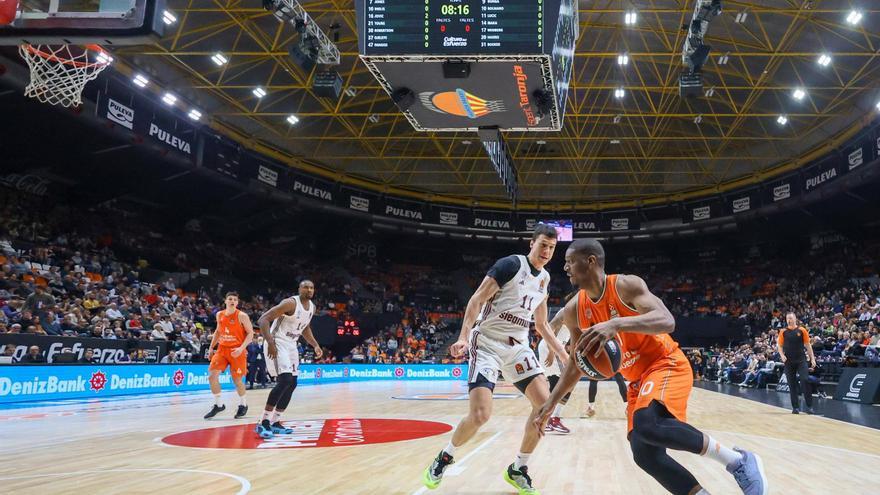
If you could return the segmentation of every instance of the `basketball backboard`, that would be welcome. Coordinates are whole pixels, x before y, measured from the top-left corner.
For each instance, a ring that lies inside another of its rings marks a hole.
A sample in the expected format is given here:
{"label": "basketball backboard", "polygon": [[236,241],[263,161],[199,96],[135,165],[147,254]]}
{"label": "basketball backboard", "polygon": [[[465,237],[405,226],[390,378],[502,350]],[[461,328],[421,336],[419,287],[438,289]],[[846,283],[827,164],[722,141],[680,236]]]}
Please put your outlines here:
{"label": "basketball backboard", "polygon": [[41,44],[98,44],[103,46],[148,44],[158,40],[164,33],[163,13],[165,9],[165,0],[19,0],[18,9],[14,20],[8,25],[0,26],[0,45]]}

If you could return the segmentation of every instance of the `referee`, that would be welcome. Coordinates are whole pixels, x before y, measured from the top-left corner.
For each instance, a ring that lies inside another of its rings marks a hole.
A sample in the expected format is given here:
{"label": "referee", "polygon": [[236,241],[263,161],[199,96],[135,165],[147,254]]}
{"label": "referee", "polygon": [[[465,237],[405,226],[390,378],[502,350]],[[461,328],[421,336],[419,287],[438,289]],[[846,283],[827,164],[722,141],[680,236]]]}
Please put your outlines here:
{"label": "referee", "polygon": [[798,325],[797,317],[792,311],[786,314],[786,327],[779,332],[778,339],[778,348],[784,367],[785,376],[789,385],[792,408],[792,414],[799,414],[799,397],[801,389],[804,394],[807,414],[814,414],[812,406],[812,395],[807,384],[809,374],[806,359],[808,354],[811,368],[816,368],[816,360],[810,342],[809,334],[806,328]]}

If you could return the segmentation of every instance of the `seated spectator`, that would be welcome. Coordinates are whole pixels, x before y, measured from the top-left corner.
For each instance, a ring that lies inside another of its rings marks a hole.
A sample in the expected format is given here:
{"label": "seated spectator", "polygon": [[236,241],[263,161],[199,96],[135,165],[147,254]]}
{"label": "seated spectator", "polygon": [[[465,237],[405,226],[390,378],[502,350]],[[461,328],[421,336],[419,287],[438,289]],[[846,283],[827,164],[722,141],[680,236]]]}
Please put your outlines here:
{"label": "seated spectator", "polygon": [[47,362],[45,357],[43,356],[39,347],[35,345],[29,347],[28,352],[21,360],[20,362],[24,364],[44,364]]}
{"label": "seated spectator", "polygon": [[87,348],[84,352],[82,357],[78,360],[78,363],[83,364],[89,364],[97,362],[97,358],[94,354],[93,349]]}
{"label": "seated spectator", "polygon": [[167,338],[166,332],[161,324],[158,323],[153,326],[153,329],[150,335],[150,340],[166,340]]}
{"label": "seated spectator", "polygon": [[178,362],[177,354],[175,350],[172,349],[168,351],[167,355],[163,357],[160,361],[161,364],[165,364],[176,363]]}

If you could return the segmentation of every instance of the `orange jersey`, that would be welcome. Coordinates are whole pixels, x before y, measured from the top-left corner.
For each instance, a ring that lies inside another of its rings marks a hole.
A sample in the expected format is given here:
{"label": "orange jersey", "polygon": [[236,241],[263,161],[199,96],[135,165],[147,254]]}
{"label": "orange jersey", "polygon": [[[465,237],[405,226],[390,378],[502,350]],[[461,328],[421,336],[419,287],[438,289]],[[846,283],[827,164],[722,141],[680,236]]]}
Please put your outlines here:
{"label": "orange jersey", "polygon": [[[651,368],[653,364],[670,355],[678,350],[678,344],[667,334],[652,335],[639,333],[625,332],[619,332],[618,336],[621,343],[622,355],[619,373],[628,381],[637,382]],[[607,321],[619,317],[637,316],[641,314],[621,300],[616,288],[617,275],[607,275],[604,292],[597,302],[593,302],[584,290],[579,290],[578,301],[578,322],[581,329],[586,330],[595,324]]]}
{"label": "orange jersey", "polygon": [[246,333],[244,328],[239,319],[240,311],[236,309],[233,314],[228,315],[224,309],[218,313],[218,323],[217,327],[218,337],[218,344],[222,347],[236,347],[241,345],[244,341]]}

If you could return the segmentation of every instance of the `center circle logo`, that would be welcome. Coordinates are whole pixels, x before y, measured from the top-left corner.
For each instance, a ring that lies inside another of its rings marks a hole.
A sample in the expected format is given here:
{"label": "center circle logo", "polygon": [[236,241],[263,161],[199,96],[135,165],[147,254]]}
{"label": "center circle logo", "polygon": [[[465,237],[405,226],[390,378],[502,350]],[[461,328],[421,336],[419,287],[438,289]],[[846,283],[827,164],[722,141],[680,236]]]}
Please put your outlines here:
{"label": "center circle logo", "polygon": [[457,367],[454,367],[452,370],[452,376],[458,378],[456,377],[460,377],[462,373],[461,368]]}
{"label": "center circle logo", "polygon": [[379,419],[335,418],[333,419],[312,419],[283,421],[283,425],[293,430],[292,434],[277,434],[271,439],[262,439],[254,431],[252,423],[187,431],[174,434],[162,438],[162,442],[169,445],[184,447],[228,449],[273,449],[339,447],[396,442],[416,439],[439,435],[451,431],[453,426],[443,423],[429,421],[398,419]]}
{"label": "center circle logo", "polygon": [[395,376],[397,377],[401,377],[404,375],[404,371],[402,367],[396,367],[394,371]]}

